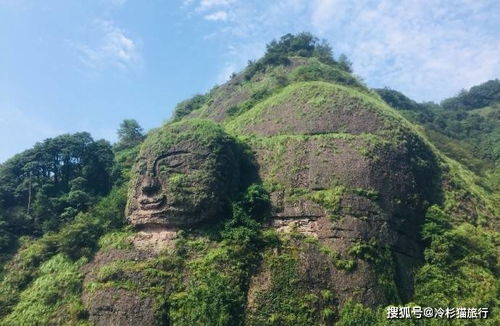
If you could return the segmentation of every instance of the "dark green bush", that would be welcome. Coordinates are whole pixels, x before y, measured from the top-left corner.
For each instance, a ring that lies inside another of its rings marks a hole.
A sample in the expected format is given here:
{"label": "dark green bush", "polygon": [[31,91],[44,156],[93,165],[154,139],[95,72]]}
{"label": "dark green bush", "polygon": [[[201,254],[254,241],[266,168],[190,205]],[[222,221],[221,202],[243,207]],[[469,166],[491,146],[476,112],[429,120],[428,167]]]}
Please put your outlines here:
{"label": "dark green bush", "polygon": [[187,115],[193,111],[201,107],[207,101],[208,97],[208,95],[202,95],[198,94],[187,100],[185,100],[181,102],[175,107],[173,115],[173,120],[176,121]]}

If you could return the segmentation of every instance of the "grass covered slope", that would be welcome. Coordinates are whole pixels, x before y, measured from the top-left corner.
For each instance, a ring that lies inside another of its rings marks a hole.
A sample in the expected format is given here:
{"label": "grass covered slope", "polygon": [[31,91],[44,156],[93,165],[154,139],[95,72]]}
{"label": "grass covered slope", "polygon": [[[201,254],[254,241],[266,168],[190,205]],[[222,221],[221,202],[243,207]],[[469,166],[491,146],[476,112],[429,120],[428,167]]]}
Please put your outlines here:
{"label": "grass covered slope", "polygon": [[[306,65],[291,69],[283,86],[236,107],[229,115],[219,119],[228,131],[250,145],[256,155],[262,179],[270,191],[276,216],[287,218],[305,218],[323,215],[348,220],[350,227],[378,211],[386,213],[390,206],[399,208],[397,216],[408,216],[408,208],[419,206],[419,210],[412,212],[418,216],[417,228],[402,228],[410,232],[420,245],[421,255],[419,266],[402,272],[415,275],[414,286],[415,295],[400,301],[393,299],[392,303],[412,301],[422,305],[439,304],[458,305],[465,304],[498,308],[498,301],[494,297],[498,276],[498,258],[491,254],[499,248],[498,235],[499,200],[497,191],[489,187],[490,180],[475,174],[458,162],[447,157],[441,144],[433,144],[434,138],[382,101],[377,95],[359,87],[347,85],[337,80],[324,80],[322,72],[304,80],[293,78],[295,72]],[[362,197],[368,195],[372,212],[356,211]],[[408,161],[404,167],[392,164],[387,159],[387,153],[399,153],[397,161]],[[342,259],[348,259],[347,251],[355,245],[335,243],[339,249],[343,247]],[[469,260],[462,254],[454,255],[448,245],[478,258]],[[468,282],[467,288],[482,287],[484,296],[472,291],[459,291]],[[275,67],[270,67],[256,83],[272,76]],[[400,269],[412,264],[407,261],[395,259]],[[437,285],[448,278],[452,287],[446,289]],[[411,201],[419,191],[423,191],[425,200]],[[374,235],[356,233],[355,237],[367,240]],[[401,191],[400,184],[412,184],[413,188]],[[477,236],[467,239],[462,236],[465,230]],[[348,312],[341,312],[341,323],[350,317]],[[378,177],[387,182],[384,186],[372,181]],[[445,223],[447,227],[439,231],[434,224]],[[415,181],[401,180],[411,174]],[[380,317],[375,313],[372,317],[373,324]],[[206,106],[200,112],[209,113],[210,107]],[[384,244],[376,243],[375,248],[382,249]],[[492,264],[482,264],[481,260],[492,261]],[[444,259],[448,262],[443,264],[436,257]],[[221,92],[217,96],[231,96]],[[400,282],[396,274],[392,279]],[[251,85],[245,84],[246,89],[251,89]],[[375,225],[367,223],[372,230]],[[294,250],[301,250],[299,244]],[[356,310],[355,305],[348,308]],[[351,318],[363,318],[359,315]]]}
{"label": "grass covered slope", "polygon": [[232,120],[227,125],[227,129],[236,134],[252,134],[264,136],[279,134],[315,134],[339,132],[354,134],[367,133],[375,133],[385,128],[386,116],[383,116],[383,111],[378,109],[370,97],[350,88],[325,82],[312,81],[293,83],[256,105],[251,109]]}
{"label": "grass covered slope", "polygon": [[[225,84],[181,104],[176,120],[207,118],[220,122],[223,127],[254,153],[262,184],[269,193],[272,218],[249,273],[238,281],[233,276],[243,274],[242,264],[224,250],[246,247],[242,233],[219,253],[217,241],[208,245],[212,249],[205,253],[206,245],[196,244],[197,235],[189,237],[190,246],[197,246],[182,272],[174,272],[170,277],[183,273],[189,281],[166,300],[172,304],[165,313],[173,324],[198,323],[204,324],[289,325],[348,325],[352,324],[383,325],[387,322],[381,306],[411,302],[421,305],[488,305],[492,310],[499,306],[494,296],[498,274],[498,262],[493,253],[498,247],[495,225],[497,205],[491,191],[481,185],[481,179],[437,150],[416,125],[406,119],[359,83],[346,71],[324,63],[315,58],[291,57],[287,64],[267,64],[255,70],[252,66]],[[214,269],[223,270],[229,266],[239,266],[216,277]],[[464,288],[481,288],[481,292],[459,291]],[[471,239],[464,237],[465,233],[475,234]],[[452,287],[442,287],[447,279]],[[238,288],[231,282],[242,282]],[[216,297],[218,305],[211,304]]]}
{"label": "grass covered slope", "polygon": [[[0,279],[0,325],[100,325],[117,324],[254,326],[351,325],[496,325],[500,322],[498,287],[500,270],[498,253],[500,249],[499,223],[500,207],[499,193],[488,178],[452,156],[463,141],[442,133],[439,142],[411,114],[425,118],[432,114],[402,97],[393,102],[369,89],[351,74],[348,60],[332,57],[328,46],[307,34],[286,36],[270,44],[266,55],[224,84],[179,104],[172,122],[152,132],[144,142],[142,152],[137,147],[116,151],[113,169],[119,172],[112,189],[71,219],[58,221],[57,228],[45,229],[15,241],[20,244],[6,260]],[[210,139],[220,137],[235,139],[241,177],[248,179],[228,197],[228,210],[219,219],[182,230],[169,250],[156,251],[134,246],[136,231],[127,225],[124,214],[128,191],[130,195],[141,169],[131,167],[139,153],[159,152],[193,137],[200,144],[208,144]],[[415,305],[436,307],[489,307],[490,320],[471,321],[419,320],[387,321],[385,307],[389,305]],[[471,115],[492,115],[496,111],[475,105],[469,109]],[[476,167],[486,161],[463,146],[462,151],[478,160]],[[172,137],[165,137],[165,131],[176,131]],[[199,132],[191,133],[187,125],[196,127]],[[467,94],[467,103],[475,103]],[[394,103],[403,103],[404,111]],[[12,178],[10,188],[17,188]]]}
{"label": "grass covered slope", "polygon": [[320,81],[333,82],[343,85],[350,86],[362,92],[368,92],[367,88],[357,79],[336,64],[326,64],[313,57],[308,58],[293,56],[288,59],[288,65],[270,65],[250,73],[251,65],[241,73],[232,75],[231,80],[220,86],[215,87],[205,95],[197,95],[190,99],[182,102],[175,108],[174,119],[179,119],[185,116],[212,119],[216,121],[221,121],[244,112],[257,103],[275,93],[290,83],[308,81]]}

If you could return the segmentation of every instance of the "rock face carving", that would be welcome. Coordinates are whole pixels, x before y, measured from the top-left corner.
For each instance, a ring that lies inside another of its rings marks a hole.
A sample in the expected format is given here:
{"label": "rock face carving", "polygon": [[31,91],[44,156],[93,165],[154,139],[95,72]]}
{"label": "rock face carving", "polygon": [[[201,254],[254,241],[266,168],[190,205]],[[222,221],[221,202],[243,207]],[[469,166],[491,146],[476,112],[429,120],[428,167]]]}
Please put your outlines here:
{"label": "rock face carving", "polygon": [[[379,104],[364,100],[364,96],[333,85],[313,82],[300,85],[299,89],[278,103],[253,108],[225,124],[228,131],[243,136],[247,146],[252,150],[258,170],[257,179],[269,186],[272,217],[267,226],[282,234],[285,244],[263,249],[262,260],[257,270],[248,270],[247,301],[245,307],[246,325],[262,325],[281,309],[282,304],[310,295],[318,296],[324,291],[330,291],[334,296],[327,304],[339,308],[350,299],[372,307],[409,300],[413,289],[413,271],[422,261],[422,245],[417,235],[427,204],[440,200],[436,188],[439,178],[439,169],[433,153],[421,138],[399,126],[404,120],[386,114]],[[213,122],[189,119],[181,122],[169,124],[151,133],[143,144],[132,174],[126,211],[127,219],[139,231],[133,240],[134,248],[119,255],[156,255],[162,243],[175,244],[176,231],[183,228],[194,229],[206,222],[213,222],[224,217],[240,182],[240,162],[246,164],[230,137]],[[154,304],[150,298],[140,298],[122,289],[118,297],[111,297],[104,289],[95,293],[84,296],[92,321],[99,325],[111,324],[115,321],[130,320],[127,312],[130,301],[142,310],[133,324],[142,324],[150,319]],[[142,278],[140,272],[134,271],[123,276],[126,281],[136,284],[138,288],[147,288],[149,280]],[[95,269],[106,267],[109,253],[99,253]],[[312,106],[315,98],[323,98],[321,105]],[[283,298],[283,291],[288,293],[282,303],[272,298]],[[284,286],[293,280],[293,291]],[[162,279],[162,283],[168,288],[169,279]],[[136,261],[150,260],[140,256]],[[86,279],[99,278],[88,274]]]}
{"label": "rock face carving", "polygon": [[198,121],[192,121],[169,125],[157,131],[148,138],[142,148],[135,166],[129,196],[126,215],[131,224],[139,228],[155,225],[173,228],[190,226],[213,219],[224,213],[224,209],[228,199],[238,179],[238,170],[233,149],[228,137],[214,125]]}
{"label": "rock face carving", "polygon": [[[189,228],[200,223],[215,221],[219,218],[224,218],[229,204],[229,197],[234,194],[239,180],[239,167],[236,150],[233,140],[211,121],[193,120],[167,125],[151,133],[145,141],[133,170],[133,177],[130,184],[126,215],[129,221],[138,231],[130,240],[133,245],[129,249],[108,249],[99,251],[92,262],[84,268],[85,275],[83,301],[89,313],[89,319],[95,325],[155,325],[158,318],[157,311],[160,304],[157,297],[140,294],[142,290],[157,287],[161,284],[165,287],[164,296],[168,296],[169,279],[147,274],[147,269],[116,268],[121,265],[138,264],[155,266],[155,260],[161,250],[170,249],[174,246],[178,229]],[[113,277],[117,278],[120,284],[127,284],[127,287],[110,287],[109,284],[117,281]],[[110,275],[106,271],[115,269],[121,271]],[[99,284],[91,291],[92,284]]]}

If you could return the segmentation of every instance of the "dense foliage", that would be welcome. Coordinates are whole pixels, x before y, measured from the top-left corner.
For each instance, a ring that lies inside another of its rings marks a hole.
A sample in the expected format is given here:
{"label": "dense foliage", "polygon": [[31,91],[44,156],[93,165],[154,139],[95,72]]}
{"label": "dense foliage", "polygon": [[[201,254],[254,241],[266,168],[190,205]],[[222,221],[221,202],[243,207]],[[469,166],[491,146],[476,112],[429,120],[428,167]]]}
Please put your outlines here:
{"label": "dense foliage", "polygon": [[[232,217],[212,230],[212,236],[219,241],[217,245],[207,243],[200,247],[200,238],[190,238],[188,234],[184,241],[180,241],[177,253],[182,255],[186,263],[184,271],[188,276],[188,284],[178,284],[174,292],[170,295],[171,307],[167,314],[172,323],[179,326],[202,325],[244,325],[246,293],[251,271],[255,270],[260,260],[259,253],[266,244],[266,239],[262,232],[262,226],[259,222],[264,221],[269,211],[269,195],[261,186],[252,185],[234,202]],[[198,258],[189,260],[190,254]]]}
{"label": "dense foliage", "polygon": [[187,115],[191,112],[199,108],[205,103],[207,99],[207,95],[202,95],[198,94],[187,100],[185,100],[176,105],[173,115],[173,120],[177,120]]}
{"label": "dense foliage", "polygon": [[[216,223],[180,231],[173,252],[165,251],[145,259],[117,259],[95,268],[96,279],[84,284],[83,270],[96,254],[108,250],[134,250],[124,214],[130,171],[145,136],[136,120],[125,120],[118,129],[119,140],[114,146],[103,140],[95,141],[87,132],[48,139],[15,156],[0,166],[0,325],[89,325],[89,314],[82,301],[82,292],[94,294],[101,289],[125,290],[153,300],[158,325],[337,325],[449,325],[449,321],[435,320],[388,321],[384,307],[371,308],[349,299],[340,309],[335,291],[301,281],[301,259],[308,259],[306,250],[317,250],[321,262],[327,259],[334,269],[347,273],[354,272],[362,260],[374,269],[378,284],[392,304],[444,307],[490,307],[493,316],[483,324],[496,325],[499,321],[498,278],[500,274],[498,258],[499,239],[494,208],[488,212],[500,181],[500,81],[494,80],[477,86],[441,103],[418,103],[391,89],[374,90],[381,98],[415,124],[411,124],[384,104],[385,113],[410,128],[423,130],[426,136],[438,149],[477,172],[478,176],[438,152],[440,180],[444,199],[422,210],[423,223],[418,236],[424,248],[421,265],[411,272],[415,274],[415,290],[410,302],[402,302],[397,292],[394,262],[389,248],[378,242],[355,240],[345,256],[294,230],[285,236],[267,228],[271,211],[271,188],[279,186],[263,182],[254,176],[256,166],[244,141],[251,145],[263,140],[257,137],[241,138],[238,153],[249,166],[241,166],[244,183],[230,198],[228,216]],[[168,127],[175,131],[171,137],[158,141],[161,131],[152,132],[145,145],[166,147],[191,137],[203,142],[246,127],[258,119],[247,111],[274,109],[293,92],[300,93],[312,107],[346,107],[362,97],[367,106],[381,103],[370,90],[351,74],[351,63],[344,55],[335,60],[330,46],[307,33],[289,34],[269,44],[263,58],[250,64],[231,84],[249,94],[245,100],[229,105],[229,121],[222,126],[199,119],[187,121],[200,133],[181,128],[185,117],[210,105],[219,88],[180,103]],[[339,219],[338,210],[345,195],[357,195],[364,200],[377,200],[379,193],[364,189],[350,189],[339,185],[330,189],[283,188],[328,209],[332,221]],[[319,138],[323,134],[266,139],[273,165],[271,172],[301,173],[295,166],[286,165],[282,155],[295,138]],[[374,134],[351,135],[341,132],[330,137],[367,140],[375,156],[382,147]],[[249,294],[252,278],[264,266],[268,266],[263,282],[273,280],[259,291]],[[342,90],[345,97],[323,95],[320,90],[327,87]],[[475,218],[456,214],[457,209],[477,214]],[[430,164],[426,157],[412,156],[422,165]],[[302,62],[290,70],[290,65],[299,56]],[[301,114],[305,121],[315,112]],[[368,149],[357,146],[367,155]],[[304,84],[319,86],[308,89]],[[319,147],[327,148],[328,140]]]}
{"label": "dense foliage", "polygon": [[144,138],[143,130],[135,119],[126,119],[121,123],[119,128],[117,132],[119,138],[117,143],[114,146],[115,150],[118,151],[125,149],[134,147],[141,143]]}
{"label": "dense foliage", "polygon": [[495,80],[491,80],[479,85],[472,87],[469,91],[463,90],[455,97],[449,98],[441,102],[442,107],[448,110],[467,110],[467,111],[488,106],[496,102],[500,101],[500,80],[496,79]]}
{"label": "dense foliage", "polygon": [[262,58],[254,62],[250,62],[248,67],[246,68],[244,78],[251,79],[258,71],[264,71],[269,66],[288,65],[291,63],[290,58],[295,56],[308,58],[313,57],[317,58],[321,62],[330,65],[334,65],[347,72],[351,72],[351,63],[344,54],[339,57],[339,61],[335,60],[331,46],[325,40],[321,41],[316,37],[309,33],[304,32],[295,35],[291,34],[287,34],[283,36],[278,40],[274,40],[267,45],[266,52]]}
{"label": "dense foliage", "polygon": [[417,103],[399,92],[388,88],[375,90],[388,104],[404,113],[407,118],[425,126],[427,135],[439,149],[476,172],[483,174],[500,165],[500,80],[492,80],[471,88],[470,92],[464,91],[457,96],[443,101],[441,105],[430,102],[424,103]]}
{"label": "dense foliage", "polygon": [[[78,133],[71,135],[63,135],[37,144],[31,149],[17,155],[3,164],[0,169],[0,204],[0,250],[1,254],[0,293],[0,317],[5,317],[0,324],[11,325],[79,323],[85,324],[86,314],[81,302],[82,275],[79,268],[92,257],[98,246],[98,239],[104,234],[123,227],[125,222],[124,213],[126,200],[128,173],[137,151],[131,144],[113,152],[110,144],[104,140],[94,141],[88,133]],[[119,130],[124,131],[129,124],[125,121]],[[136,123],[134,130],[141,130]]]}
{"label": "dense foliage", "polygon": [[114,156],[110,144],[105,140],[94,141],[88,133],[78,133],[71,135],[64,135],[38,143],[34,147],[15,156],[3,164],[0,168],[0,252],[5,253],[14,248],[16,239],[23,235],[34,235],[39,236],[48,231],[58,230],[61,224],[71,221],[80,212],[85,212],[97,201],[99,197],[108,193],[113,184],[112,175]]}
{"label": "dense foliage", "polygon": [[[78,268],[92,257],[97,247],[99,238],[104,234],[121,228],[125,224],[124,213],[126,198],[126,186],[118,186],[86,213],[79,213],[74,220],[66,224],[57,232],[48,232],[38,239],[26,237],[22,238],[22,244],[18,252],[6,265],[0,283],[0,318],[6,317],[0,325],[54,324],[54,319],[66,320],[64,318],[71,320],[76,324],[78,320],[84,320],[86,315],[80,300],[82,281],[82,276]],[[29,313],[24,313],[27,306]]]}

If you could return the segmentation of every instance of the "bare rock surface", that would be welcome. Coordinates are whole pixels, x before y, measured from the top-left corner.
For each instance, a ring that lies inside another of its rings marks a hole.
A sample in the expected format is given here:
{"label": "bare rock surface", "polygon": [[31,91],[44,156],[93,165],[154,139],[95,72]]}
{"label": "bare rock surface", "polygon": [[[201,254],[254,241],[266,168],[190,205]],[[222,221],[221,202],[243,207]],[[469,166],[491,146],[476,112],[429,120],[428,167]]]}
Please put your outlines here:
{"label": "bare rock surface", "polygon": [[175,246],[175,240],[177,237],[177,230],[154,225],[145,227],[139,231],[133,236],[132,241],[134,247],[140,250],[149,251],[157,253],[167,250],[167,251],[172,252]]}
{"label": "bare rock surface", "polygon": [[[103,286],[97,287],[93,284],[109,281],[102,273],[103,269],[115,263],[127,261],[136,262],[142,262],[153,257],[152,252],[135,249],[122,250],[114,249],[98,252],[92,262],[82,268],[85,274],[84,283],[84,291],[82,297],[83,302],[86,307],[89,314],[89,320],[96,326],[103,325],[101,326],[114,325],[118,326],[133,325],[155,325],[154,303],[154,298],[141,295],[139,291],[135,291],[124,287],[108,286]],[[130,271],[114,277],[135,287],[140,288],[148,285],[143,274],[139,271]]]}

